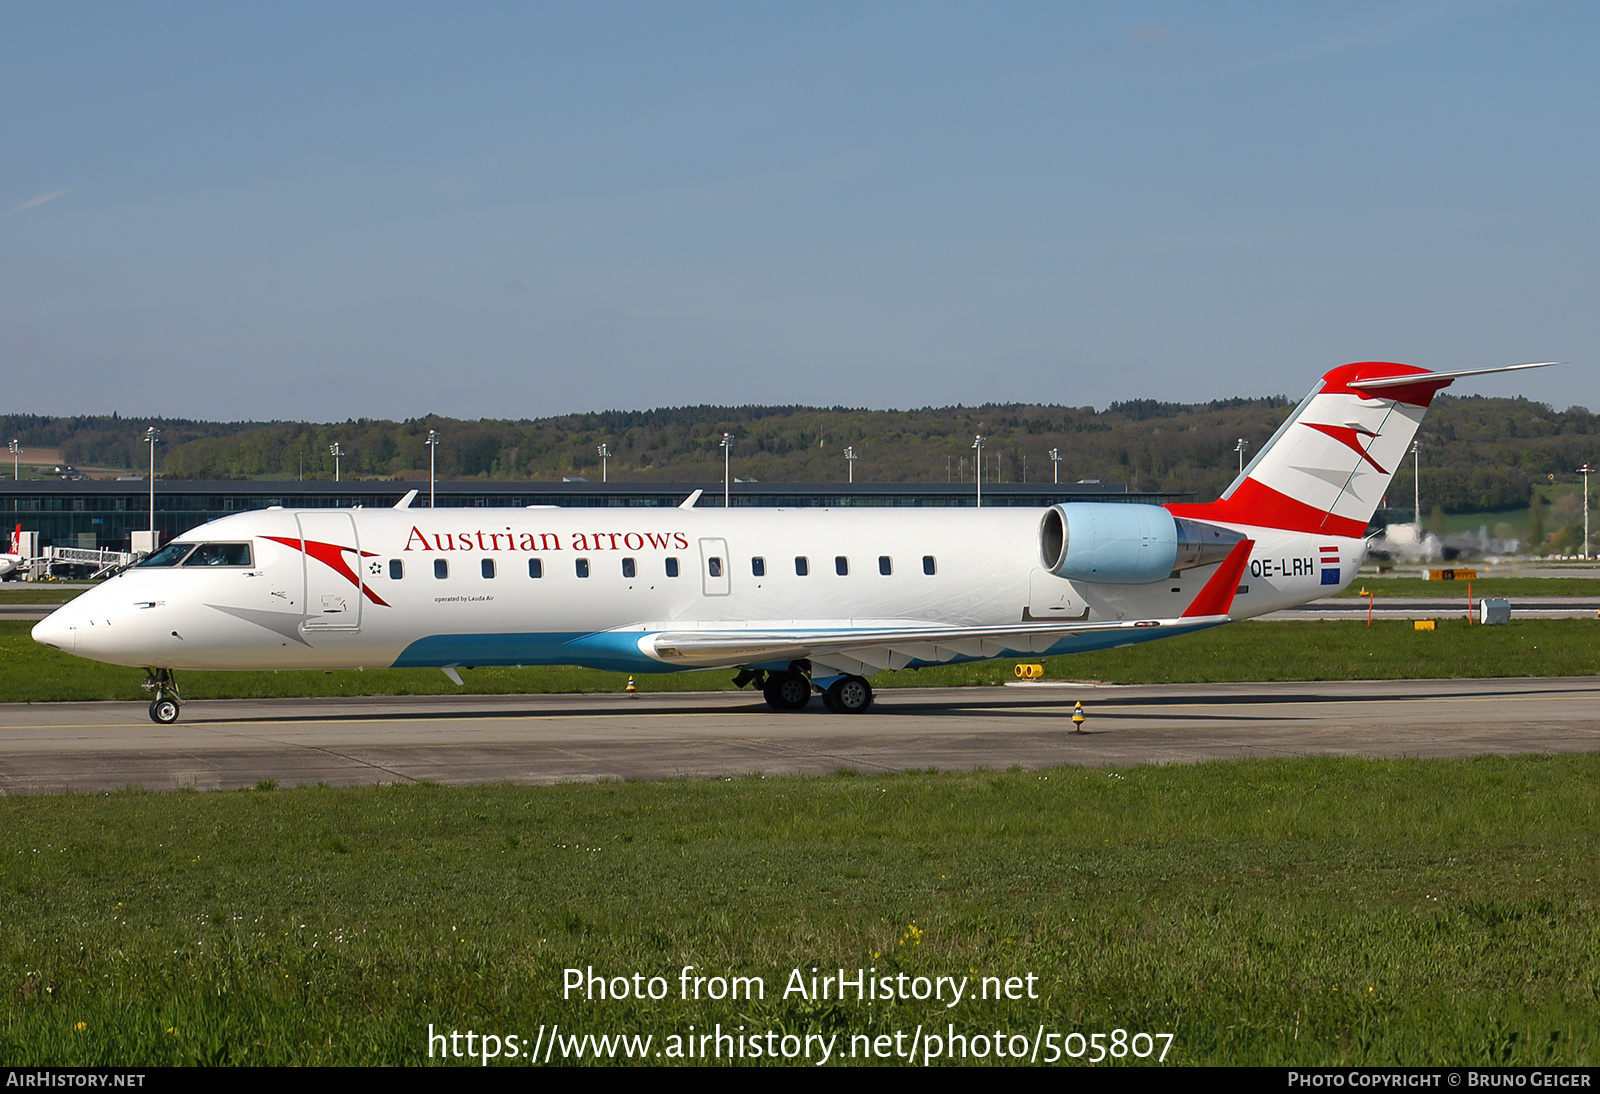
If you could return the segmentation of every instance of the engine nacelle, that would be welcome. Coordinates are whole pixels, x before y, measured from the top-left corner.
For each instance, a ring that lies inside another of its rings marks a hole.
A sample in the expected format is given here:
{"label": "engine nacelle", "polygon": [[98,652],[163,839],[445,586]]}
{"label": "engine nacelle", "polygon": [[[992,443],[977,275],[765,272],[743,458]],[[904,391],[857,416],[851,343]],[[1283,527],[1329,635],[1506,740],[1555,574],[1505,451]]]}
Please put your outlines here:
{"label": "engine nacelle", "polygon": [[1177,571],[1221,562],[1236,543],[1245,538],[1242,534],[1201,522],[1176,517],[1160,506],[1112,503],[1064,503],[1047,510],[1040,525],[1040,548],[1042,564],[1053,573],[1073,580],[1105,584],[1143,584],[1165,580]]}

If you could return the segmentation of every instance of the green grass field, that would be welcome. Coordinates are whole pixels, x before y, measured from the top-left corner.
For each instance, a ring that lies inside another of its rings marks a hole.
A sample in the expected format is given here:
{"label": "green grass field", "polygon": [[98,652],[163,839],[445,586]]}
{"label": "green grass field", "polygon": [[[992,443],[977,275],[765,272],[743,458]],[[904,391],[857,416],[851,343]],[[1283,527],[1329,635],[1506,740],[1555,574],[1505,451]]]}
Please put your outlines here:
{"label": "green grass field", "polygon": [[82,587],[57,585],[46,583],[30,583],[17,582],[0,585],[0,605],[11,604],[41,604],[50,605],[68,602],[84,591]]}
{"label": "green grass field", "polygon": [[[427,1028],[532,1039],[555,1024],[568,1036],[640,1034],[662,1053],[692,1029],[835,1036],[834,1055],[937,1031],[1017,1053],[1038,1031],[1086,1039],[1054,1042],[1057,1054],[1094,1044],[1160,1049],[1132,1033],[1169,1034],[1168,1064],[1594,1064],[1600,1054],[1600,917],[1595,896],[1598,756],[1445,761],[1264,760],[1120,769],[478,788],[403,787],[13,798],[0,800],[0,971],[9,1001],[0,1016],[0,1056],[14,1065],[413,1064],[429,1062]],[[1022,998],[941,1002],[784,996],[796,969],[808,981],[814,968],[835,978],[839,969],[1013,983]],[[563,992],[567,968],[663,984],[662,1000],[588,998]],[[683,968],[708,978],[759,978],[760,999],[681,999]]]}

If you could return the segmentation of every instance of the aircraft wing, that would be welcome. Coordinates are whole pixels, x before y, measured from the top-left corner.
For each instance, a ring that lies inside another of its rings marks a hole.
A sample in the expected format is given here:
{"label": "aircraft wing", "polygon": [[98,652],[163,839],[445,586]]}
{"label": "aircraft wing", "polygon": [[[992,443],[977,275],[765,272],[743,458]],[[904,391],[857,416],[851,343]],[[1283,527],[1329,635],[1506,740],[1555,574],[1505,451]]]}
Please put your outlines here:
{"label": "aircraft wing", "polygon": [[[729,667],[808,659],[815,668],[855,674],[959,660],[991,658],[1015,654],[1044,654],[1073,637],[1127,635],[1128,643],[1172,635],[1230,622],[1229,612],[1253,544],[1250,539],[1238,543],[1180,617],[1087,622],[1033,622],[986,626],[915,625],[857,629],[709,629],[655,633],[641,645],[660,660],[689,667]],[[1125,643],[1098,641],[1094,649]]]}
{"label": "aircraft wing", "polygon": [[1230,621],[1228,615],[1088,623],[1036,623],[1013,626],[957,627],[914,626],[855,630],[707,630],[657,633],[646,643],[650,653],[663,661],[689,667],[729,667],[808,659],[816,667],[857,674],[948,661],[991,658],[1014,654],[1044,654],[1069,637],[1127,631],[1130,642],[1156,636],[1144,632],[1159,628],[1163,637]]}

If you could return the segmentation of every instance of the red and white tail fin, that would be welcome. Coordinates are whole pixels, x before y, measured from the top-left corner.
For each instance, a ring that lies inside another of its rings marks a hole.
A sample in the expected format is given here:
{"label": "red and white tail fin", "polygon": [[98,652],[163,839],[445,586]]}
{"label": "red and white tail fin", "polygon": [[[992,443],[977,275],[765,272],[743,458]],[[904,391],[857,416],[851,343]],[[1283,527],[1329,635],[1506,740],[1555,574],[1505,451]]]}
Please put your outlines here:
{"label": "red and white tail fin", "polygon": [[1467,376],[1538,367],[1554,362],[1441,372],[1388,362],[1359,362],[1330,370],[1221,498],[1209,504],[1174,504],[1167,507],[1174,515],[1210,521],[1353,538],[1361,538],[1405,455],[1435,394],[1456,379]]}

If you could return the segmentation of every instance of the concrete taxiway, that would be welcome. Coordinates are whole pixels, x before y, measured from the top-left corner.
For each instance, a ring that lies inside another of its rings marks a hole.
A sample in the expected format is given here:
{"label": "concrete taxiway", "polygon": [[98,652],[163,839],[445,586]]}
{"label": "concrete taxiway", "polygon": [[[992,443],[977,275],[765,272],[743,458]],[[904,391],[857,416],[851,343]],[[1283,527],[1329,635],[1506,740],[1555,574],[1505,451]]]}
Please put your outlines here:
{"label": "concrete taxiway", "polygon": [[[282,786],[324,782],[334,785],[429,781],[451,784],[831,773],[837,770],[960,769],[1189,762],[1248,756],[1353,755],[1383,757],[1577,752],[1600,749],[1600,678],[1128,686],[1036,684],[995,688],[882,690],[872,713],[856,716],[830,715],[820,708],[781,715],[737,692],[640,696],[524,696],[194,701],[172,727],[152,724],[140,703],[4,704],[0,710],[0,793],[244,787],[270,779]],[[1074,733],[1070,715],[1075,701],[1084,702],[1087,732]]]}

